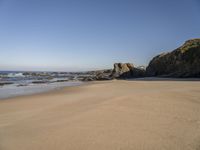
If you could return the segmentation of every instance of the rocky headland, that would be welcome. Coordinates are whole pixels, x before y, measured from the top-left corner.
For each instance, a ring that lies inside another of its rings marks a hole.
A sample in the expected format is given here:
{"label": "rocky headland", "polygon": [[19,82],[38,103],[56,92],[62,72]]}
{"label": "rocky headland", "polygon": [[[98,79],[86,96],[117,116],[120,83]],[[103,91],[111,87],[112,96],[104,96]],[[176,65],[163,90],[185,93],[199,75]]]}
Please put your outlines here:
{"label": "rocky headland", "polygon": [[163,53],[154,57],[146,68],[145,70],[145,67],[136,67],[131,63],[115,63],[113,69],[107,70],[88,72],[88,73],[93,76],[83,78],[83,81],[106,80],[117,79],[140,78],[138,77],[172,77],[179,78],[196,77],[200,77],[200,39],[193,39],[186,41],[182,46],[172,51],[167,53]]}
{"label": "rocky headland", "polygon": [[187,41],[180,47],[176,49],[171,52],[167,53],[163,53],[153,58],[150,62],[146,70],[146,75],[149,76],[154,76],[173,77],[200,77],[200,39],[193,39]]}

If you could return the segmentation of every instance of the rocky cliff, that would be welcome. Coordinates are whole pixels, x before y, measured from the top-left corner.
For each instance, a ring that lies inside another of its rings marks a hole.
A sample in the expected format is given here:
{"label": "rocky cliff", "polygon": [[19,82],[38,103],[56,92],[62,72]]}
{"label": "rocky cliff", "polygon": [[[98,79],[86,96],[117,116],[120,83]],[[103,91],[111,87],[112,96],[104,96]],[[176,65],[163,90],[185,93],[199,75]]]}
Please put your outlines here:
{"label": "rocky cliff", "polygon": [[181,47],[180,47],[169,53],[164,53],[157,56],[152,59],[149,64],[146,70],[146,75],[149,76],[157,76],[176,77],[200,77],[200,39],[194,39],[186,41]]}

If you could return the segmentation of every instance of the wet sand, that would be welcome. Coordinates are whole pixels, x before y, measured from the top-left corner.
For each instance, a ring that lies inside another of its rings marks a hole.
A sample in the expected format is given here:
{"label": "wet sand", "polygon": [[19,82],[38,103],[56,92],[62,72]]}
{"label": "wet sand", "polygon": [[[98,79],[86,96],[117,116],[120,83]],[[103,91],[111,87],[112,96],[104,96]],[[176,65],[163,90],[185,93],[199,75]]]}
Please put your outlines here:
{"label": "wet sand", "polygon": [[34,95],[17,97],[4,100],[0,100],[0,150],[200,150],[200,81],[155,81],[117,81],[97,82],[92,84],[75,87],[68,87],[57,91]]}

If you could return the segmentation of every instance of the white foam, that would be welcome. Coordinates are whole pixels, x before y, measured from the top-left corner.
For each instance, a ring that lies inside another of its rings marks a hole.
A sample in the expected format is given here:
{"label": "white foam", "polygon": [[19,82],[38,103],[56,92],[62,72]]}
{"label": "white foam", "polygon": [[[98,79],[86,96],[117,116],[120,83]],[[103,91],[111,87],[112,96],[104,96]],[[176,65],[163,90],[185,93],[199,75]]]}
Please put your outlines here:
{"label": "white foam", "polygon": [[12,78],[13,77],[24,77],[23,73],[10,73],[9,72],[8,77]]}

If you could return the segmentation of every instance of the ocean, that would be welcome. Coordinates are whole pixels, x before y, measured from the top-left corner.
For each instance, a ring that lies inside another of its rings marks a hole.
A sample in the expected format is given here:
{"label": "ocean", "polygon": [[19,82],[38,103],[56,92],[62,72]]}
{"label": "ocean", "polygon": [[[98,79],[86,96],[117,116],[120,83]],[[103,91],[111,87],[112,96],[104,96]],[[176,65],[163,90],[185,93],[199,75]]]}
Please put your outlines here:
{"label": "ocean", "polygon": [[18,96],[34,94],[44,92],[48,92],[46,91],[57,89],[68,86],[77,86],[83,84],[82,80],[81,82],[81,77],[87,74],[83,73],[63,72],[36,72],[16,71],[0,71],[0,99],[3,99]]}

